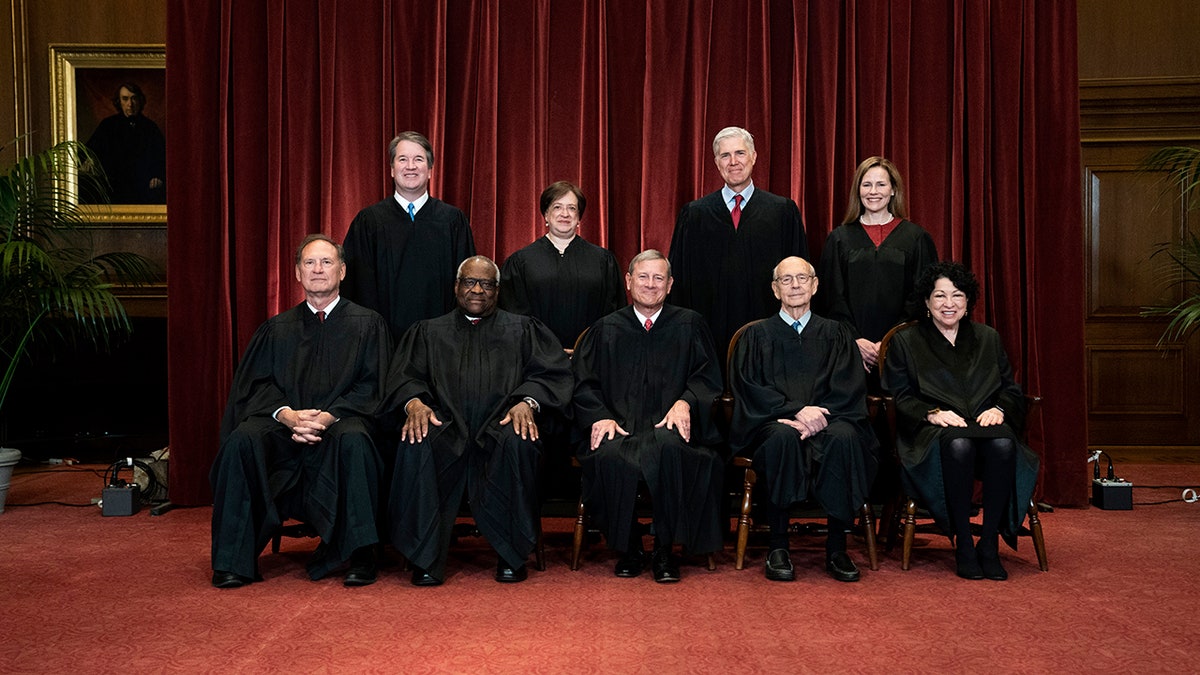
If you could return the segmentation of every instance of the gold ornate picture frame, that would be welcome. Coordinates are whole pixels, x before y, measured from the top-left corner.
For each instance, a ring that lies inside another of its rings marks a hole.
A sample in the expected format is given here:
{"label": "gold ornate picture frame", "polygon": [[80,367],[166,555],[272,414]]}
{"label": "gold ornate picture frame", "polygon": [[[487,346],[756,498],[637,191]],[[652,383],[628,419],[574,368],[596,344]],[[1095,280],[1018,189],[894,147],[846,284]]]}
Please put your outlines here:
{"label": "gold ornate picture frame", "polygon": [[[122,115],[114,100],[123,84],[134,83],[144,92],[142,114],[159,128],[165,137],[167,130],[166,109],[165,44],[50,44],[50,67],[52,134],[54,143],[71,140],[89,143],[105,118]],[[109,204],[80,204],[89,222],[139,226],[154,223],[167,223],[166,203],[117,203]],[[78,199],[77,184],[70,188]]]}

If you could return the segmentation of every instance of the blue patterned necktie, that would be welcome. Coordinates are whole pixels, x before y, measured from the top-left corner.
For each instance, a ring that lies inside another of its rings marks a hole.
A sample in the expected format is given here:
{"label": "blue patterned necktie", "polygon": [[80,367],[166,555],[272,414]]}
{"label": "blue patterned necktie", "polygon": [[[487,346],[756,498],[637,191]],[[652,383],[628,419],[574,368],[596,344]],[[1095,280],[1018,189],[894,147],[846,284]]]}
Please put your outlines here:
{"label": "blue patterned necktie", "polygon": [[801,333],[802,326],[799,320],[795,320],[792,325],[792,327],[798,335]]}
{"label": "blue patterned necktie", "polygon": [[413,203],[408,204],[408,213],[411,220],[415,222],[415,208]]}

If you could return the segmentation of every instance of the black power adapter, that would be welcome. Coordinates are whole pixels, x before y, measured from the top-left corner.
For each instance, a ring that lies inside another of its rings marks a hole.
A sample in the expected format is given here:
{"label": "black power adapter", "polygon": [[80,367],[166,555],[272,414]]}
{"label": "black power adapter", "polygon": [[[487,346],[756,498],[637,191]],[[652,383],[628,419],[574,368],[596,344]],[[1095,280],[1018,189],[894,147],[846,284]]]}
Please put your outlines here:
{"label": "black power adapter", "polygon": [[[1132,510],[1132,492],[1133,484],[1115,476],[1111,456],[1102,451],[1095,451],[1089,461],[1095,462],[1094,467],[1092,489],[1092,505],[1104,510]],[[1101,479],[1100,474],[1099,457],[1102,455],[1108,458],[1106,477]]]}

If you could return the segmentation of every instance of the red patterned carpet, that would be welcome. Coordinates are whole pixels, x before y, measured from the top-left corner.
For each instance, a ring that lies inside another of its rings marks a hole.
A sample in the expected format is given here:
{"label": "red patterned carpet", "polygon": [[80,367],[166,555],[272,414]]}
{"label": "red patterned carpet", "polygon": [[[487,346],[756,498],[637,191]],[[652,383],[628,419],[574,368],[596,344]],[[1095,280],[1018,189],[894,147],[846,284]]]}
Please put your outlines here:
{"label": "red patterned carpet", "polygon": [[[965,581],[953,576],[953,555],[944,538],[924,537],[910,572],[901,571],[897,552],[884,556],[879,572],[867,571],[862,547],[851,549],[865,576],[858,584],[837,583],[820,571],[821,542],[809,536],[793,540],[799,580],[790,584],[770,583],[762,577],[763,550],[752,551],[748,570],[734,571],[730,547],[712,573],[699,564],[685,566],[683,582],[670,586],[612,577],[612,555],[595,545],[578,573],[569,571],[569,521],[547,520],[549,568],[512,587],[492,581],[494,558],[480,541],[466,540],[454,548],[449,581],[439,588],[414,588],[395,564],[372,587],[345,589],[338,578],[310,583],[301,568],[313,541],[286,540],[281,555],[265,554],[261,565],[266,582],[230,592],[209,587],[207,508],[177,510],[158,517],[103,518],[95,507],[19,506],[47,500],[83,503],[98,495],[103,481],[90,473],[30,473],[26,468],[14,479],[6,512],[0,515],[0,574],[5,581],[0,610],[0,670],[9,673],[297,672],[531,672],[535,673],[716,672],[1195,672],[1200,665],[1200,587],[1195,580],[1200,549],[1200,503],[1143,504],[1179,496],[1179,490],[1135,489],[1135,510],[1061,509],[1043,516],[1051,571],[1042,573],[1027,539],[1018,553],[1005,552],[1009,582]],[[1200,465],[1129,465],[1120,472],[1139,485],[1200,485]]]}

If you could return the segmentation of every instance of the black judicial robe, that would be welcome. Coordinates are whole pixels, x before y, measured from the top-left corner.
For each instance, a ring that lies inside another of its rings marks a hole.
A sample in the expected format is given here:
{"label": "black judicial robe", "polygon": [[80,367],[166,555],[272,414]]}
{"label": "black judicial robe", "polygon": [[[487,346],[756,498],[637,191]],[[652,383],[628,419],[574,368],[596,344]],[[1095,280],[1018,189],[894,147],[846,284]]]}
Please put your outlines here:
{"label": "black judicial robe", "polygon": [[[753,456],[756,467],[765,475],[773,503],[783,508],[813,496],[831,517],[850,522],[866,501],[877,465],[877,440],[868,422],[866,403],[866,382],[860,354],[849,329],[840,323],[812,314],[801,335],[776,314],[748,327],[736,346],[730,376],[735,405],[729,441],[734,452]],[[827,428],[803,441],[795,430],[775,420],[794,417],[799,410],[810,405],[829,409]]]}
{"label": "black judicial robe", "polygon": [[[155,122],[141,114],[128,117],[120,112],[102,120],[85,145],[98,157],[110,187],[109,201],[114,204],[166,204],[165,136]],[[164,182],[157,188],[150,188],[150,181],[156,178]],[[94,195],[80,195],[82,201]]]}
{"label": "black judicial robe", "polygon": [[[1008,544],[1016,549],[1016,534],[1025,516],[1035,485],[1040,461],[1037,455],[1018,439],[1025,421],[1025,401],[1020,388],[1013,379],[1011,368],[998,333],[992,327],[962,319],[954,346],[933,326],[931,318],[896,333],[891,342],[882,376],[884,385],[894,398],[897,414],[897,448],[904,471],[906,489],[915,490],[942,530],[950,533],[942,476],[940,451],[941,443],[956,438],[1011,438],[1017,445],[1015,481],[1007,510],[1000,522],[1000,533]],[[926,414],[933,408],[955,411],[968,422],[967,428],[941,427],[926,422]],[[974,419],[983,411],[997,405],[1005,411],[1005,421],[1000,425],[982,428]]]}
{"label": "black judicial robe", "polygon": [[417,213],[414,223],[392,195],[380,202],[362,209],[352,221],[343,243],[346,257],[347,273],[341,289],[343,295],[366,307],[378,311],[389,324],[393,340],[398,341],[407,329],[417,321],[437,317],[451,310],[456,304],[453,289],[457,267],[462,261],[476,254],[473,234],[462,210],[431,197]]}
{"label": "black judicial robe", "polygon": [[708,321],[718,353],[724,355],[732,334],[745,323],[765,316],[779,305],[771,290],[772,270],[781,260],[792,255],[808,259],[808,243],[798,207],[793,200],[756,188],[752,196],[744,205],[738,229],[734,228],[730,212],[720,191],[709,194],[684,206],[677,217],[669,254],[674,280],[668,303],[698,311]]}
{"label": "black judicial robe", "polygon": [[[377,543],[376,518],[381,461],[372,439],[372,419],[381,403],[390,354],[390,338],[383,318],[343,297],[322,324],[304,302],[266,321],[253,336],[236,372],[221,427],[221,447],[209,477],[214,489],[213,568],[254,578],[256,558],[285,517],[298,517],[313,526],[330,552],[309,564],[309,575],[320,579],[359,547]],[[326,430],[319,445],[292,442],[290,430],[271,417],[275,410],[285,405],[295,409],[321,409],[340,419]]]}
{"label": "black judicial robe", "polygon": [[571,349],[580,333],[598,319],[625,304],[625,291],[622,277],[614,255],[609,251],[576,236],[561,254],[549,239],[544,236],[510,256],[504,263],[501,274],[500,308],[515,313],[538,317],[557,335],[562,346]]}
{"label": "black judicial robe", "polygon": [[442,580],[453,526],[465,489],[477,527],[501,556],[513,567],[522,565],[536,542],[538,506],[537,471],[541,443],[521,439],[509,426],[498,425],[510,408],[528,395],[540,403],[539,416],[566,408],[571,398],[570,364],[554,334],[537,319],[498,310],[474,326],[458,309],[437,318],[418,322],[405,334],[392,362],[384,423],[397,429],[404,424],[404,404],[416,397],[434,409],[443,426],[430,425],[428,437],[417,445],[400,440],[388,509],[391,520],[392,544],[414,565]]}
{"label": "black judicial robe", "polygon": [[[572,359],[575,381],[574,409],[579,437],[578,455],[583,467],[584,495],[610,546],[622,551],[628,545],[638,481],[644,478],[651,495],[656,532],[664,544],[681,543],[690,553],[701,554],[719,550],[722,544],[719,524],[722,460],[711,447],[722,440],[712,420],[712,406],[721,389],[721,374],[707,325],[697,312],[665,304],[657,321],[647,332],[629,305],[602,318],[589,329]],[[653,428],[681,398],[691,407],[691,442],[686,444],[675,430]],[[631,435],[603,442],[596,451],[589,450],[591,424],[604,419],[613,419]]]}
{"label": "black judicial robe", "polygon": [[877,248],[863,226],[857,221],[844,224],[834,229],[827,238],[818,267],[820,290],[814,301],[821,315],[844,323],[850,327],[854,338],[864,338],[876,343],[896,324],[919,317],[925,312],[921,299],[914,297],[913,290],[916,280],[927,265],[937,262],[937,251],[931,236],[921,227],[907,220],[902,220]]}

